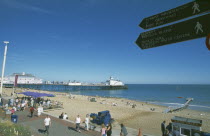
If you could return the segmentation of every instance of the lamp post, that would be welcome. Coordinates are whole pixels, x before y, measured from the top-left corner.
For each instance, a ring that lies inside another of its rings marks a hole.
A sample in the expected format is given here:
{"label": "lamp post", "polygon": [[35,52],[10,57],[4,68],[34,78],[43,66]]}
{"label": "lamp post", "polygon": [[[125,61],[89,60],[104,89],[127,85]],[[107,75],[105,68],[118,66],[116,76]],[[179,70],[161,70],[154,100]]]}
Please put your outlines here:
{"label": "lamp post", "polygon": [[4,42],[6,45],[5,44],[4,56],[2,70],[1,83],[0,94],[2,95],[3,79],[4,77],[4,72],[6,60],[7,48],[7,43],[8,45],[9,41],[4,41]]}

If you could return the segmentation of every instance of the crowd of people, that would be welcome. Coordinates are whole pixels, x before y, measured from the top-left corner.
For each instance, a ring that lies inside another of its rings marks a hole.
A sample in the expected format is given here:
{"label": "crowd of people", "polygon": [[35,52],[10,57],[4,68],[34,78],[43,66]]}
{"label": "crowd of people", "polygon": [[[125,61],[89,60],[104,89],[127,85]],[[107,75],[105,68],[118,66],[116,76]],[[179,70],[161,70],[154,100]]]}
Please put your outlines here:
{"label": "crowd of people", "polygon": [[7,112],[10,112],[12,115],[16,113],[15,112],[19,111],[23,111],[27,108],[29,108],[29,110],[32,118],[33,116],[34,111],[37,111],[37,115],[40,116],[43,111],[43,107],[49,108],[52,104],[50,99],[46,99],[46,100],[42,98],[25,97],[17,97],[15,98],[11,97],[11,98],[7,100],[0,97],[0,103],[1,107]]}

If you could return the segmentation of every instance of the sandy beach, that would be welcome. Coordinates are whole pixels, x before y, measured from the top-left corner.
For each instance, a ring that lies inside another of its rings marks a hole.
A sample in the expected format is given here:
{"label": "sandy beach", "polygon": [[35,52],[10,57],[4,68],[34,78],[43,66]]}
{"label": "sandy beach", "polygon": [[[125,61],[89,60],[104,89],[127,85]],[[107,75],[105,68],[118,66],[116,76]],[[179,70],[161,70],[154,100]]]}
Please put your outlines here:
{"label": "sandy beach", "polygon": [[[63,112],[68,114],[69,119],[73,121],[78,114],[84,119],[86,114],[94,113],[98,113],[100,111],[109,110],[112,117],[115,121],[113,127],[119,128],[119,123],[124,123],[126,127],[137,129],[141,128],[144,134],[158,135],[157,136],[161,135],[160,125],[164,119],[168,125],[172,117],[177,116],[186,117],[188,118],[199,119],[203,121],[202,130],[210,133],[210,112],[205,112],[186,109],[182,111],[174,113],[162,113],[167,107],[157,105],[149,104],[144,102],[136,101],[120,98],[111,98],[99,97],[95,97],[97,102],[90,102],[89,100],[90,96],[73,95],[74,99],[69,99],[69,94],[57,92],[50,92],[30,89],[30,91],[49,93],[55,95],[55,97],[45,97],[51,100],[63,102],[63,109],[57,110],[51,110],[47,112],[53,115],[58,116]],[[10,95],[12,91],[12,88],[4,88],[3,93]],[[15,92],[22,92],[24,89],[17,88]],[[136,104],[136,108],[132,108],[131,104]],[[117,106],[113,106],[113,103],[117,104]],[[155,108],[154,112],[150,108]],[[131,103],[128,106],[127,102]],[[23,95],[18,94],[19,97]]]}

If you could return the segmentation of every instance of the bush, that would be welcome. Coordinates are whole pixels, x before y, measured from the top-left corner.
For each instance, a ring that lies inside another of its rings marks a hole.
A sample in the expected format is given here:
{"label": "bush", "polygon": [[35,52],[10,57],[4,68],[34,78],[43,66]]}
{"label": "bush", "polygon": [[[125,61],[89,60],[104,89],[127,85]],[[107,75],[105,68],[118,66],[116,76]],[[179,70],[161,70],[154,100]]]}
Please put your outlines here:
{"label": "bush", "polygon": [[18,136],[16,135],[21,136],[30,136],[31,134],[30,130],[29,132],[30,129],[26,127],[21,126],[23,125],[15,124],[11,123],[13,122],[7,121],[1,121],[0,124],[0,136]]}

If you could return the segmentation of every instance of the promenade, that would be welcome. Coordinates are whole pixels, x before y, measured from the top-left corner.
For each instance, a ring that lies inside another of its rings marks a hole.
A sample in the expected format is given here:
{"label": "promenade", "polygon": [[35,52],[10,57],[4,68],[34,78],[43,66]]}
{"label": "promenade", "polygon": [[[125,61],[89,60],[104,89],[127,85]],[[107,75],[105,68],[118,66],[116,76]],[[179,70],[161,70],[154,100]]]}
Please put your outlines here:
{"label": "promenade", "polygon": [[[81,126],[81,133],[77,132],[75,129],[75,124],[65,120],[62,120],[52,116],[50,116],[52,124],[50,127],[49,132],[49,136],[100,136],[100,133],[96,131],[88,130],[90,131],[85,131],[83,126],[82,128]],[[17,110],[16,115],[18,115],[18,124],[21,124],[30,128],[31,130],[32,136],[43,136],[48,135],[44,133],[45,128],[44,124],[44,120],[46,116],[46,114],[42,114],[39,118],[36,114],[31,118],[30,116],[29,109],[24,110],[26,111],[18,111]],[[10,115],[6,115],[5,117],[5,113],[2,109],[0,112],[0,117],[3,118],[10,120]]]}

